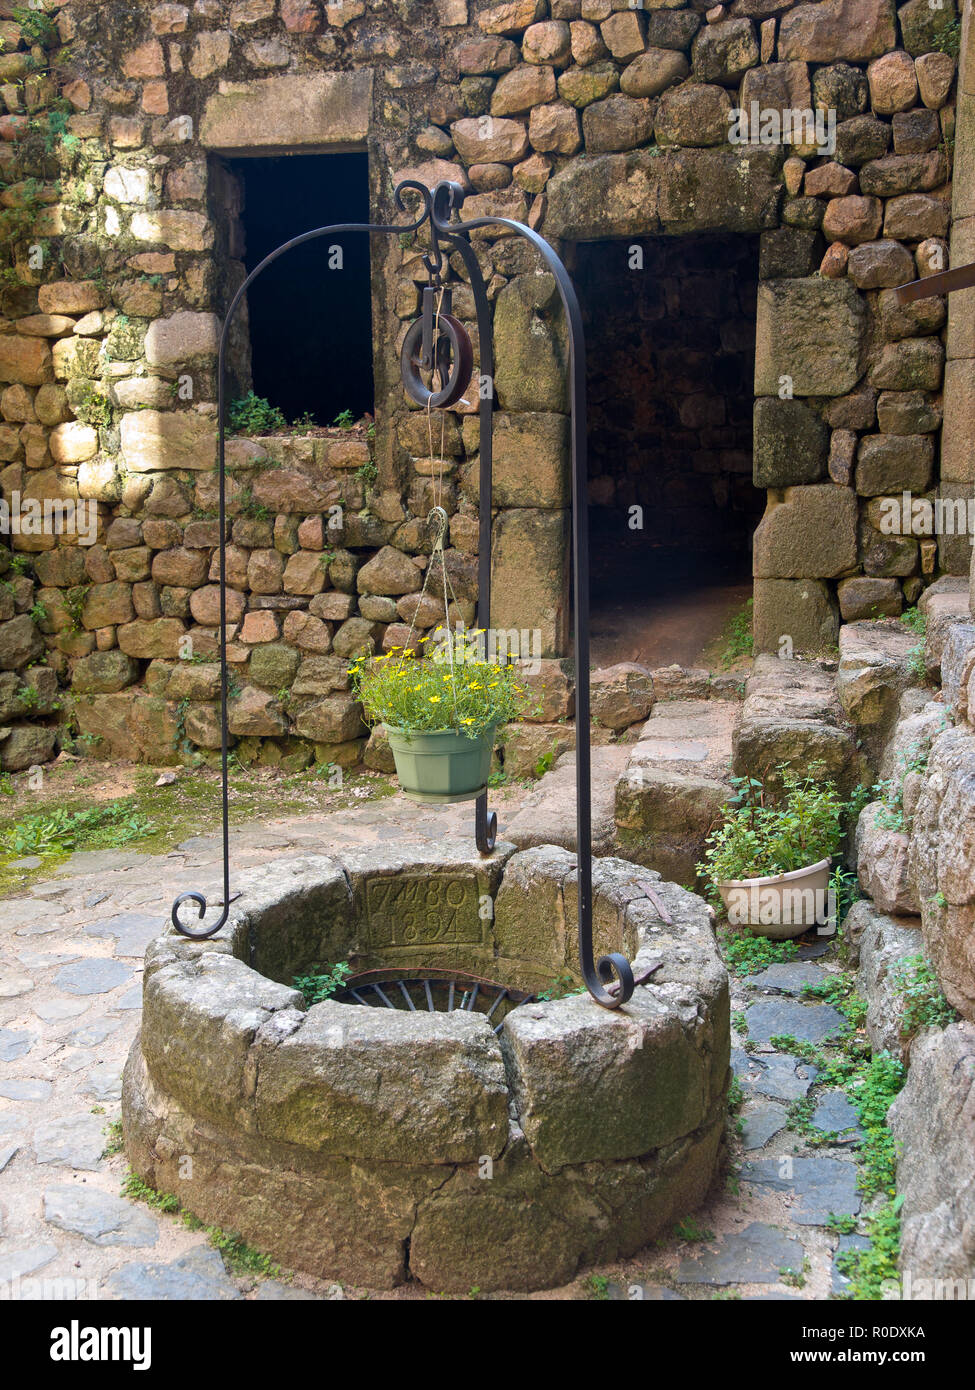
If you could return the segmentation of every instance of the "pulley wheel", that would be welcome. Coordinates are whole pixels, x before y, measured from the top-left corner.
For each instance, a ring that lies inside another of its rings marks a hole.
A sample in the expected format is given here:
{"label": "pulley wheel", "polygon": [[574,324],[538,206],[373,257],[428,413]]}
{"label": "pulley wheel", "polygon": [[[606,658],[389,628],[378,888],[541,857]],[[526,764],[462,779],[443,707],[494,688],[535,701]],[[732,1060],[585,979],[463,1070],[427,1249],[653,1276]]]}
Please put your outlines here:
{"label": "pulley wheel", "polygon": [[421,351],[423,320],[418,318],[408,330],[401,352],[401,373],[404,386],[411,399],[424,407],[446,408],[460,400],[469,385],[473,369],[473,349],[470,338],[462,324],[452,314],[440,313],[436,321],[435,329],[438,335],[434,345],[434,369],[445,383],[438,392],[427,387],[421,377]]}

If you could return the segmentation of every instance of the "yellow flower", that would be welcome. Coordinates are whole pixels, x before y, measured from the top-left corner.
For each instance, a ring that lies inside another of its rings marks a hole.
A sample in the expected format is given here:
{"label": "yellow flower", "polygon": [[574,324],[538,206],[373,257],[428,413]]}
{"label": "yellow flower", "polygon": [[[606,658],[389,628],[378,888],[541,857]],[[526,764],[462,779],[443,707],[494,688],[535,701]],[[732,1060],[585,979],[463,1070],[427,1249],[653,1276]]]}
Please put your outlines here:
{"label": "yellow flower", "polygon": [[474,721],[472,717],[467,719],[462,719],[460,722],[465,725],[471,725]]}
{"label": "yellow flower", "polygon": [[429,703],[436,703],[440,702],[440,697],[436,696],[432,696],[434,697],[429,697]]}

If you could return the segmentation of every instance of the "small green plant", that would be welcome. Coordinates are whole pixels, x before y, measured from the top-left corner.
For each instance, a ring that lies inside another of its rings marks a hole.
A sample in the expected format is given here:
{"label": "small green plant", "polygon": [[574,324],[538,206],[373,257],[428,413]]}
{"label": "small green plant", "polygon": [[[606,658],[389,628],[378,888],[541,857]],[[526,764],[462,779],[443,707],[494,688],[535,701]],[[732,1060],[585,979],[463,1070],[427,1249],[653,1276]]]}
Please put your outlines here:
{"label": "small green plant", "polygon": [[916,606],[905,610],[900,616],[900,621],[912,631],[923,637],[926,633],[927,621],[926,616]]}
{"label": "small green plant", "polygon": [[890,977],[895,993],[903,1000],[904,1007],[901,1022],[901,1038],[904,1043],[909,1042],[924,1027],[944,1028],[955,1021],[958,1015],[946,998],[930,961],[921,952],[901,959],[891,968]]}
{"label": "small green plant", "polygon": [[749,598],[741,610],[731,618],[723,636],[724,645],[721,655],[722,665],[726,667],[733,665],[735,661],[744,656],[751,656],[754,650],[753,627],[753,600]]}
{"label": "small green plant", "polygon": [[68,618],[68,624],[66,630],[71,634],[80,633],[83,629],[83,613],[90,585],[72,587],[62,593],[62,603]]}
{"label": "small green plant", "polygon": [[587,1285],[590,1297],[599,1301],[608,1301],[609,1297],[609,1281],[607,1277],[602,1275],[593,1274],[588,1277]]}
{"label": "small green plant", "polygon": [[882,1202],[880,1207],[865,1218],[865,1234],[871,1243],[867,1249],[846,1251],[837,1256],[837,1268],[851,1283],[841,1296],[850,1301],[881,1301],[897,1278],[900,1247],[900,1212],[904,1198],[902,1194]]}
{"label": "small green plant", "polygon": [[695,1217],[690,1216],[682,1219],[675,1225],[674,1234],[678,1239],[689,1242],[706,1242],[713,1241],[715,1236],[713,1231],[700,1225]]}
{"label": "small green plant", "polygon": [[33,605],[30,610],[29,615],[31,619],[35,624],[39,625],[47,621],[49,617],[49,612],[46,606],[42,601],[38,600]]}
{"label": "small green plant", "polygon": [[957,60],[960,54],[961,38],[962,31],[960,18],[954,18],[941,26],[937,33],[932,35],[929,40],[932,49],[944,53]]}
{"label": "small green plant", "polygon": [[18,856],[52,853],[61,854],[74,850],[85,844],[93,847],[101,844],[119,846],[140,838],[155,828],[153,822],[118,801],[71,812],[59,807],[26,818],[0,834],[0,853]]}
{"label": "small green plant", "polygon": [[797,870],[836,855],[841,847],[846,826],[862,807],[862,794],[845,800],[832,780],[823,777],[819,768],[813,766],[803,778],[789,768],[783,772],[784,804],[771,804],[761,781],[750,777],[732,778],[735,794],[725,808],[727,820],[708,835],[705,860],[697,869],[710,880],[712,895],[718,898],[716,884]]}
{"label": "small green plant", "polygon": [[570,972],[564,972],[554,977],[547,989],[538,993],[536,999],[546,1002],[584,993],[586,992],[585,986],[580,986]]}
{"label": "small green plant", "polygon": [[795,1270],[788,1267],[781,1267],[779,1271],[780,1281],[787,1286],[801,1289],[805,1287],[806,1281],[805,1272],[801,1270]]}
{"label": "small green plant", "polygon": [[122,1183],[122,1195],[133,1201],[139,1201],[158,1211],[171,1214],[177,1213],[180,1209],[179,1199],[173,1194],[161,1193],[146,1183],[133,1171],[129,1171]]}
{"label": "small green plant", "polygon": [[344,987],[346,981],[352,972],[349,962],[340,962],[320,973],[294,977],[293,981],[294,987],[302,993],[308,1007],[331,998]]}
{"label": "small green plant", "polygon": [[355,470],[354,477],[367,486],[372,486],[378,478],[378,466],[372,458],[369,458]]}
{"label": "small green plant", "polygon": [[307,435],[312,430],[317,427],[317,423],[310,411],[305,411],[293,421],[290,427],[292,433],[299,436]]}
{"label": "small green plant", "polygon": [[555,757],[555,750],[553,749],[542,754],[536,761],[533,768],[533,775],[536,780],[540,778],[550,771],[554,763]]}
{"label": "small green plant", "polygon": [[723,957],[730,972],[736,976],[745,976],[759,973],[770,965],[796,959],[798,948],[794,942],[789,940],[779,941],[724,927],[718,935]]}
{"label": "small green plant", "polygon": [[110,1158],[122,1152],[124,1144],[121,1119],[115,1119],[106,1126],[105,1133],[107,1137],[105,1147],[102,1154],[102,1158]]}
{"label": "small green plant", "polygon": [[230,433],[240,435],[263,435],[285,430],[287,426],[287,421],[282,411],[277,407],[271,405],[267,398],[259,397],[251,390],[243,397],[230,403],[228,414],[228,422]]}
{"label": "small green plant", "polygon": [[350,409],[345,409],[336,416],[333,422],[333,426],[343,430],[351,430],[355,424],[355,417],[353,413]]}

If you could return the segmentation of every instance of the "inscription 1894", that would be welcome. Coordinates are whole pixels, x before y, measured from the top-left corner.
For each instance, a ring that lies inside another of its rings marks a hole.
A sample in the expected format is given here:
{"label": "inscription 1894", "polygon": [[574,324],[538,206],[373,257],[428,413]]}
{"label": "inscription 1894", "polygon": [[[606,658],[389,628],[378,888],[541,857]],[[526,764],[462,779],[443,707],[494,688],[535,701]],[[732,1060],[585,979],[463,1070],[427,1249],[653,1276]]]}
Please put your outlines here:
{"label": "inscription 1894", "polygon": [[372,948],[460,943],[478,943],[482,938],[483,923],[479,920],[477,887],[474,881],[448,876],[400,875],[395,877],[369,880],[366,885],[366,920]]}

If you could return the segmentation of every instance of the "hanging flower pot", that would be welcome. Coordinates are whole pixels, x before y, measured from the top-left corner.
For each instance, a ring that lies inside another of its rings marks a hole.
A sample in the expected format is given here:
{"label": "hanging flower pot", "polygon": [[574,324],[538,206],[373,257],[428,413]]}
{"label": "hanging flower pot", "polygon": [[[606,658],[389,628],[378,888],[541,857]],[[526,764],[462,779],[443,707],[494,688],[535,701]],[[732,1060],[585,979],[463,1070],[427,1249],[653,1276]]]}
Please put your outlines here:
{"label": "hanging flower pot", "polygon": [[451,729],[411,732],[387,726],[386,730],[401,788],[411,799],[423,803],[449,803],[472,800],[486,790],[494,746],[495,727],[491,726],[470,737]]}
{"label": "hanging flower pot", "polygon": [[402,790],[413,799],[429,804],[472,800],[486,790],[497,727],[518,718],[527,705],[527,693],[514,666],[486,660],[474,632],[454,636],[439,628],[432,636],[441,640],[435,654],[420,659],[409,649],[396,648],[380,658],[359,658],[349,670],[367,722],[385,725]]}

